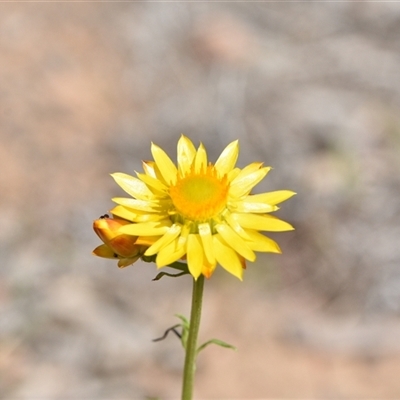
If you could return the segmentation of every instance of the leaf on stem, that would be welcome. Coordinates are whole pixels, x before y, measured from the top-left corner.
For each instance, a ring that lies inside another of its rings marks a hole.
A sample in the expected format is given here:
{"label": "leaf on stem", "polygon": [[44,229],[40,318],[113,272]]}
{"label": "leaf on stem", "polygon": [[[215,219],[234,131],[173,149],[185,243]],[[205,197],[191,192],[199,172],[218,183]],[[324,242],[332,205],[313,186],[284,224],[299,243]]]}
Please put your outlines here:
{"label": "leaf on stem", "polygon": [[238,349],[236,347],[225,342],[221,340],[217,339],[212,339],[199,346],[197,350],[197,354],[201,351],[206,347],[211,344],[215,344],[222,347],[231,349],[235,351]]}
{"label": "leaf on stem", "polygon": [[153,278],[153,281],[157,281],[161,279],[164,276],[166,276],[174,278],[182,276],[188,274],[188,272],[184,271],[181,272],[176,274],[173,274],[165,272],[161,272],[157,274],[155,278]]}
{"label": "leaf on stem", "polygon": [[183,348],[186,350],[187,341],[188,337],[190,324],[188,319],[185,317],[179,314],[176,314],[174,315],[182,321],[181,327],[182,326],[181,340]]}
{"label": "leaf on stem", "polygon": [[153,342],[164,340],[167,336],[170,331],[171,333],[171,331],[175,333],[177,337],[181,339],[182,335],[175,329],[182,326],[182,324],[177,324],[169,328],[165,331],[163,336],[159,337],[160,338],[153,339]]}

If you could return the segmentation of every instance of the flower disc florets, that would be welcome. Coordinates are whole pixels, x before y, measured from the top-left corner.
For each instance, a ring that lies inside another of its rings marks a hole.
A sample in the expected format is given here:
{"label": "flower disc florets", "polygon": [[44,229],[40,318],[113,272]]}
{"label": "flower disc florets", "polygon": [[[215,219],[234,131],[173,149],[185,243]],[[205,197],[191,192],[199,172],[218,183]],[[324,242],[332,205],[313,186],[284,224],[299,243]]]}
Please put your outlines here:
{"label": "flower disc florets", "polygon": [[186,176],[182,177],[178,176],[176,184],[170,187],[170,194],[172,202],[176,210],[184,219],[188,219],[198,223],[206,221],[218,216],[225,208],[227,204],[228,193],[229,187],[226,175],[221,178],[218,177],[215,169],[211,164],[203,171],[196,173],[193,168]]}
{"label": "flower disc florets", "polygon": [[280,253],[279,245],[271,239],[263,235],[258,231],[285,231],[294,229],[291,225],[268,214],[278,209],[277,205],[295,194],[293,191],[283,190],[252,195],[251,190],[269,173],[270,167],[263,167],[263,163],[252,163],[242,169],[235,168],[239,150],[238,141],[234,141],[227,146],[214,164],[208,163],[206,150],[202,144],[196,149],[191,141],[183,135],[178,142],[178,161],[176,166],[161,148],[153,144],[151,149],[154,161],[143,162],[144,173],[137,173],[137,178],[123,173],[116,173],[112,175],[115,180],[132,198],[113,198],[118,205],[111,212],[115,216],[131,222],[118,228],[120,233],[138,237],[134,243],[147,247],[144,256],[156,256],[157,267],[164,267],[186,256],[189,272],[197,279],[202,274],[209,278],[218,264],[241,280],[246,265],[244,260],[255,261],[255,251]]}

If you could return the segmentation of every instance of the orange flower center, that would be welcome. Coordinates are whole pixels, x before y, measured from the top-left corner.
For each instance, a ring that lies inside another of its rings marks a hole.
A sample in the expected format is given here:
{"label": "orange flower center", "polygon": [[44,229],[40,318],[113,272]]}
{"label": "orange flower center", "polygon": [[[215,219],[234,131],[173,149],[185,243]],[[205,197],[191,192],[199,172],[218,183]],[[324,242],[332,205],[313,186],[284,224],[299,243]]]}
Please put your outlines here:
{"label": "orange flower center", "polygon": [[209,220],[217,216],[223,211],[226,206],[228,196],[229,186],[226,175],[222,179],[218,177],[215,169],[213,165],[209,165],[206,170],[199,173],[194,171],[194,167],[185,177],[178,177],[176,184],[170,187],[170,195],[177,212],[185,218],[198,222]]}

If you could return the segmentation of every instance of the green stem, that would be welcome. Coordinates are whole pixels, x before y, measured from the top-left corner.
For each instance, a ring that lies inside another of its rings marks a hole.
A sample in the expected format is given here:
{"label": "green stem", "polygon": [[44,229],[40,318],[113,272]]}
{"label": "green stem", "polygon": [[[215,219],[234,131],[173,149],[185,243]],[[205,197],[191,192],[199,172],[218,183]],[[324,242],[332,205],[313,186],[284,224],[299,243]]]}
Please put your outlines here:
{"label": "green stem", "polygon": [[190,320],[190,324],[187,342],[186,345],[186,350],[183,377],[182,396],[182,400],[191,400],[193,395],[194,377],[196,365],[197,345],[197,340],[200,323],[202,304],[204,281],[204,276],[202,274],[197,280],[193,280],[193,285],[192,302]]}

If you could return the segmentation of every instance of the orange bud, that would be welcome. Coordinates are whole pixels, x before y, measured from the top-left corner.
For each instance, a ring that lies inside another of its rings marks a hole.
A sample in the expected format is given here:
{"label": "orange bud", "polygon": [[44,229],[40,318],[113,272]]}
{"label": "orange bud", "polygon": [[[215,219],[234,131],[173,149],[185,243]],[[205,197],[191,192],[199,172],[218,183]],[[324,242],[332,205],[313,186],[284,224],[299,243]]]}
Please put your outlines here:
{"label": "orange bud", "polygon": [[119,233],[119,227],[132,223],[131,222],[117,218],[110,218],[106,217],[94,221],[93,228],[96,233],[106,246],[110,248],[116,255],[122,258],[128,258],[137,257],[143,248],[136,244],[137,236],[133,236]]}
{"label": "orange bud", "polygon": [[93,228],[102,241],[106,243],[113,239],[119,235],[118,231],[120,227],[130,223],[129,221],[124,220],[117,218],[101,217],[103,218],[98,219],[93,222]]}

